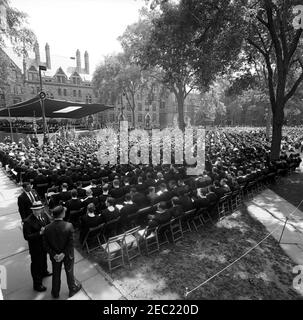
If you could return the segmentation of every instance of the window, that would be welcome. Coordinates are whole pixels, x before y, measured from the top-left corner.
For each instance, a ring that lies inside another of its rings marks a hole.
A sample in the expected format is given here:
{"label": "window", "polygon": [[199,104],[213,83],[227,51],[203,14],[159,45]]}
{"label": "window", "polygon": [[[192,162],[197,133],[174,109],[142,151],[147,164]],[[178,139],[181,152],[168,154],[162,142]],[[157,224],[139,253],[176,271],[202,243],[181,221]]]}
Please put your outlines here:
{"label": "window", "polygon": [[138,104],[138,111],[142,111],[142,103],[140,101]]}
{"label": "window", "polygon": [[63,89],[63,92],[64,96],[67,96],[67,90],[65,89]]}
{"label": "window", "polygon": [[54,96],[51,92],[50,97],[50,99],[54,99]]}
{"label": "window", "polygon": [[114,114],[112,112],[110,115],[110,122],[114,122]]}
{"label": "window", "polygon": [[76,84],[76,78],[74,77],[71,79],[73,80],[73,84]]}
{"label": "window", "polygon": [[86,103],[88,104],[92,103],[92,99],[91,95],[87,95],[86,98]]}
{"label": "window", "polygon": [[58,88],[58,95],[61,96],[62,94],[61,88]]}
{"label": "window", "polygon": [[141,98],[140,94],[137,94],[136,96],[137,100],[141,100]]}
{"label": "window", "polygon": [[73,90],[73,96],[76,97],[77,95],[77,94],[76,90]]}
{"label": "window", "polygon": [[78,90],[78,97],[82,97],[81,90]]}
{"label": "window", "polygon": [[157,107],[156,109],[156,102],[153,102],[152,105],[152,110],[155,111],[156,111]]}
{"label": "window", "polygon": [[40,87],[36,87],[36,92],[39,93],[40,91]]}
{"label": "window", "polygon": [[143,120],[142,114],[138,114],[138,122],[142,122]]}
{"label": "window", "polygon": [[61,83],[65,83],[65,77],[63,76],[57,76],[57,82]]}
{"label": "window", "polygon": [[161,101],[160,104],[160,108],[163,109],[165,108],[165,101]]}
{"label": "window", "polygon": [[130,114],[128,114],[127,117],[128,122],[131,122],[132,120],[132,118]]}
{"label": "window", "polygon": [[35,87],[31,87],[32,90],[31,91],[32,94],[36,93],[35,92]]}
{"label": "window", "polygon": [[155,122],[157,122],[157,114],[155,113],[153,113],[152,117],[152,121]]}
{"label": "window", "polygon": [[78,86],[79,84],[80,86],[80,78],[76,78]]}

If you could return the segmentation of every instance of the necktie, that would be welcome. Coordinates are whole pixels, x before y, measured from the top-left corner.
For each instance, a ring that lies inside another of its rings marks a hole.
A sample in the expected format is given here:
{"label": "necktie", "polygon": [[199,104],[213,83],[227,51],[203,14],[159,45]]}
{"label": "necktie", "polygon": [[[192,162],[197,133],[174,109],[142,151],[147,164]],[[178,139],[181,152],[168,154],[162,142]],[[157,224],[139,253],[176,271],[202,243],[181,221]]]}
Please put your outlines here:
{"label": "necktie", "polygon": [[35,202],[35,199],[31,192],[29,192],[30,198],[32,203]]}

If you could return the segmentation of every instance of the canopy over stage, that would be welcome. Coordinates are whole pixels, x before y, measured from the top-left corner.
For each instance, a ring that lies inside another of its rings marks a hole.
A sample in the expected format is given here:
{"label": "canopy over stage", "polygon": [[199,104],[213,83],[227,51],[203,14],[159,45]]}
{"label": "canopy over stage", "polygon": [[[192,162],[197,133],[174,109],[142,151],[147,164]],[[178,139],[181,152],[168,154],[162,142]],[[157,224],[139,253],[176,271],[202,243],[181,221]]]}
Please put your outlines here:
{"label": "canopy over stage", "polygon": [[[44,101],[45,117],[50,118],[60,118],[77,119],[85,117],[114,107],[102,105],[104,104],[88,104],[76,102],[51,99],[45,98]],[[10,109],[5,108],[0,110],[0,117],[41,117],[43,116],[42,111],[40,100],[39,96],[31,99],[8,107]]]}

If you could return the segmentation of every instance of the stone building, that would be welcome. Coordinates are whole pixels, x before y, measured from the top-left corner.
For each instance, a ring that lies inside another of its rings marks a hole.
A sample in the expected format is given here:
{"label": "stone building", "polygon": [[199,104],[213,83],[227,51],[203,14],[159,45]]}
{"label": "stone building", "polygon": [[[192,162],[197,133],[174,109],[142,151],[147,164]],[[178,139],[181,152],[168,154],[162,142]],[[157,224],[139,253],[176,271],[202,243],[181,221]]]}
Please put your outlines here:
{"label": "stone building", "polygon": [[29,57],[20,57],[15,54],[12,49],[8,48],[1,50],[9,62],[11,66],[9,74],[10,82],[9,95],[6,96],[6,104],[11,105],[34,97],[41,91],[39,73],[39,66],[44,66],[48,69],[45,71],[41,71],[42,81],[42,88],[48,98],[62,100],[87,103],[92,103],[97,102],[97,96],[94,94],[91,82],[92,78],[89,65],[89,55],[86,50],[84,54],[83,66],[79,49],[76,52],[76,57],[69,58],[56,55],[51,55],[50,46],[46,43],[43,56],[37,42],[34,48],[34,55],[30,54]]}

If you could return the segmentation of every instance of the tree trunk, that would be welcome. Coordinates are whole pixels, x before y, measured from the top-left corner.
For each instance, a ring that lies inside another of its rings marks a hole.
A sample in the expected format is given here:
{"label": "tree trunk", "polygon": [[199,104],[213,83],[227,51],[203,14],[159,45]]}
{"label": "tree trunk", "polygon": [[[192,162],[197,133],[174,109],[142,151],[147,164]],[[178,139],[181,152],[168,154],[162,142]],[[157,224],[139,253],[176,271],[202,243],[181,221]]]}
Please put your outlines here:
{"label": "tree trunk", "polygon": [[135,111],[133,107],[132,109],[132,123],[134,130],[135,128]]}
{"label": "tree trunk", "polygon": [[274,113],[273,111],[273,116],[272,127],[273,125],[272,132],[271,153],[271,157],[270,155],[271,160],[278,160],[280,155],[281,144],[282,136],[282,131],[284,116],[284,112],[283,107],[284,107],[280,102],[280,104],[276,106]]}
{"label": "tree trunk", "polygon": [[177,97],[178,107],[178,116],[179,128],[183,131],[185,129],[184,116],[184,102],[183,95],[179,94]]}

